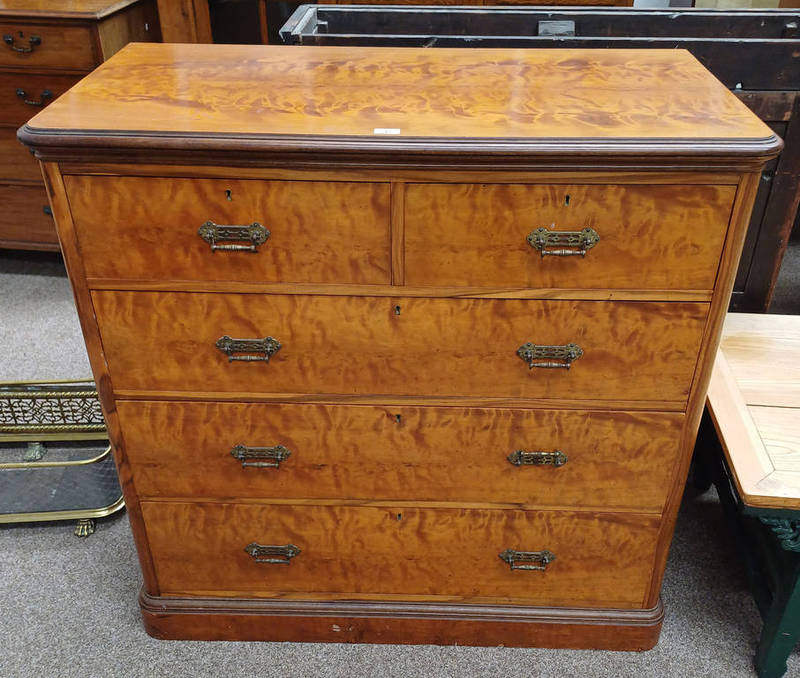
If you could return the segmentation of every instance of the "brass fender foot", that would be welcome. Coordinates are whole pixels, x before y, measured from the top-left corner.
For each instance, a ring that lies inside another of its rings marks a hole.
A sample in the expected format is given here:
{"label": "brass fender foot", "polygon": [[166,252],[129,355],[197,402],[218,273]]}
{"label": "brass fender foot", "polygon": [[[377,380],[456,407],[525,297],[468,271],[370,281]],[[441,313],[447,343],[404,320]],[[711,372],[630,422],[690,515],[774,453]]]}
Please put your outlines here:
{"label": "brass fender foot", "polygon": [[75,536],[80,537],[87,537],[95,532],[95,521],[92,519],[82,519],[78,520],[75,526],[74,531]]}

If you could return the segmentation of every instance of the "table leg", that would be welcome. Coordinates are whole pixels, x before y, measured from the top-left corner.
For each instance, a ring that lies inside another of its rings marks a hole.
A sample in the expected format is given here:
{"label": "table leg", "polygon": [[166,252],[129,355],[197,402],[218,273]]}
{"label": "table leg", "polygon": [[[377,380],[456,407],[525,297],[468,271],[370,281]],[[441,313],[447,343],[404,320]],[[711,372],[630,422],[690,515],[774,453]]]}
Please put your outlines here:
{"label": "table leg", "polygon": [[764,624],[755,658],[755,666],[760,678],[780,678],[787,670],[786,660],[800,637],[800,574],[800,558],[795,554],[791,554],[791,564],[781,575],[781,580],[773,596],[772,604],[764,620]]}

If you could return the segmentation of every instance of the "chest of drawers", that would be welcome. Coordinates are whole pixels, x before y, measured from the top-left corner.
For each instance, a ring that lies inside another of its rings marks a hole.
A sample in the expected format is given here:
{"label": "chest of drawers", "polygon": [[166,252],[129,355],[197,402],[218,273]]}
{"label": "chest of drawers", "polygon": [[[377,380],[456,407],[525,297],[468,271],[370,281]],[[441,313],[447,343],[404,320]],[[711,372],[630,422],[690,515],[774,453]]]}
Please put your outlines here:
{"label": "chest of drawers", "polygon": [[526,645],[643,649],[656,643],[662,620],[661,581],[710,370],[760,169],[781,147],[778,139],[688,54],[680,51],[430,50],[130,45],[19,131],[42,162],[95,376],[110,430],[144,577],[141,605],[147,631],[161,638],[292,640]]}
{"label": "chest of drawers", "polygon": [[157,40],[159,32],[154,0],[9,0],[0,0],[0,151],[0,248],[11,248],[58,251],[59,247],[56,231],[38,163],[16,139],[17,128],[128,42]]}

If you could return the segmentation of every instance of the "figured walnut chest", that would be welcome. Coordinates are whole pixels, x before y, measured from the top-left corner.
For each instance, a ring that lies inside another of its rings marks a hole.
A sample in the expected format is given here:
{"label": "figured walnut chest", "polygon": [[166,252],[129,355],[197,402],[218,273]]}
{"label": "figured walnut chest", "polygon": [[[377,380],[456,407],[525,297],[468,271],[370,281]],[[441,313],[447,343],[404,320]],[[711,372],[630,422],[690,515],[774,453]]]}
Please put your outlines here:
{"label": "figured walnut chest", "polygon": [[148,632],[163,638],[452,643],[643,649],[656,643],[663,615],[659,589],[716,346],[761,168],[780,148],[780,140],[686,52],[671,50],[433,50],[131,44],[30,122],[19,133],[41,159],[116,457],[144,576],[140,603]]}

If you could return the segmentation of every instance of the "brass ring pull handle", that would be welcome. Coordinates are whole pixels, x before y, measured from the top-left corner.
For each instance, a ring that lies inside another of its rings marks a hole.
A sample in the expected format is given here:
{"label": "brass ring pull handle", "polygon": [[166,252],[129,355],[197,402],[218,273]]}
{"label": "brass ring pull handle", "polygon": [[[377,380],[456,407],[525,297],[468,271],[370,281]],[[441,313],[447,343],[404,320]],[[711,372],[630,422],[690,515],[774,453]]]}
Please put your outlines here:
{"label": "brass ring pull handle", "polygon": [[557,467],[565,465],[568,460],[567,456],[560,450],[555,450],[551,452],[543,451],[536,451],[530,452],[522,450],[517,450],[508,455],[507,459],[512,464],[516,466],[529,465],[541,466],[542,465],[551,465]]}
{"label": "brass ring pull handle", "polygon": [[[198,235],[209,244],[212,252],[219,250],[224,251],[240,251],[257,252],[258,246],[266,242],[270,235],[270,231],[257,222],[247,225],[220,225],[208,220],[198,230]],[[250,244],[216,244],[221,241],[246,242]]]}
{"label": "brass ring pull handle", "polygon": [[537,345],[529,342],[522,345],[517,351],[517,355],[528,364],[529,369],[538,368],[562,368],[569,369],[574,361],[580,358],[584,353],[580,346],[574,343],[554,346],[548,345]]}
{"label": "brass ring pull handle", "polygon": [[511,549],[507,549],[499,554],[500,559],[509,564],[511,570],[545,571],[548,564],[554,561],[557,556],[548,550],[529,552],[518,551]]}
{"label": "brass ring pull handle", "polygon": [[593,228],[586,228],[581,231],[553,231],[543,227],[535,230],[527,236],[527,241],[532,247],[540,252],[541,256],[568,256],[579,255],[583,258],[589,249],[593,248],[600,240],[598,233]]}
{"label": "brass ring pull handle", "polygon": [[35,47],[40,45],[42,41],[39,36],[31,36],[28,41],[28,47],[23,47],[17,46],[13,35],[9,34],[3,34],[3,40],[9,47],[13,51],[26,54],[34,51]]}
{"label": "brass ring pull handle", "polygon": [[[216,341],[215,346],[228,357],[228,362],[237,361],[242,361],[251,362],[258,361],[269,362],[271,356],[272,356],[280,350],[281,346],[280,342],[273,338],[268,336],[263,339],[235,339],[225,334]],[[246,355],[233,355],[236,353],[243,353]],[[252,355],[257,353],[262,353],[265,355]]]}
{"label": "brass ring pull handle", "polygon": [[[237,443],[230,451],[230,454],[241,462],[242,467],[271,468],[279,468],[281,462],[286,460],[291,455],[291,451],[283,445],[278,445],[270,447],[248,447]],[[250,461],[252,460],[266,460],[264,461]]]}
{"label": "brass ring pull handle", "polygon": [[21,98],[22,98],[25,104],[30,106],[41,107],[45,106],[53,96],[52,92],[46,89],[42,91],[39,100],[31,100],[26,98],[27,94],[25,90],[21,88],[16,88],[16,95]]}
{"label": "brass ring pull handle", "polygon": [[254,542],[247,545],[244,549],[257,563],[276,564],[290,564],[290,559],[301,553],[301,550],[296,546],[292,544],[282,545],[262,545]]}

